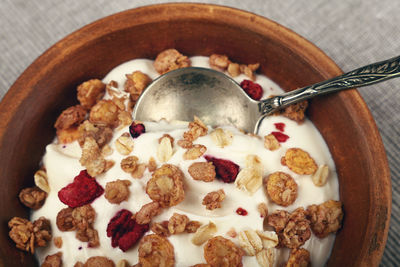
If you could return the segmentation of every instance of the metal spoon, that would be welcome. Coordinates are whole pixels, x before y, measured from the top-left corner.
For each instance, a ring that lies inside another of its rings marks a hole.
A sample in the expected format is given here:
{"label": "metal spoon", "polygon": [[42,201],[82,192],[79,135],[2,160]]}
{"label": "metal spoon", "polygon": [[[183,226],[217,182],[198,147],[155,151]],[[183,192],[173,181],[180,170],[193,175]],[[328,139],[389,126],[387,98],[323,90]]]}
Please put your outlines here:
{"label": "metal spoon", "polygon": [[158,121],[162,119],[169,120],[192,121],[194,116],[199,117],[205,124],[214,126],[221,125],[233,125],[248,132],[257,133],[262,119],[276,111],[287,106],[316,96],[356,87],[362,87],[400,76],[400,56],[394,58],[365,66],[331,79],[277,96],[260,101],[252,100],[235,81],[221,72],[204,68],[191,67],[174,70],[163,75],[156,79],[149,85],[138,99],[133,112],[133,119],[143,121]]}

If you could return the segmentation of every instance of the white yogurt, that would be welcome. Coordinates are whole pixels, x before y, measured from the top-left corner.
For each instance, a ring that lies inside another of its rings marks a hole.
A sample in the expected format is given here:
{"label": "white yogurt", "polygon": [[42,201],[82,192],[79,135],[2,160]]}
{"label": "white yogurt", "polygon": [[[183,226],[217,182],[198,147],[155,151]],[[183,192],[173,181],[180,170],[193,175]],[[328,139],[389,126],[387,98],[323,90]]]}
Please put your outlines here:
{"label": "white yogurt", "polygon": [[[286,125],[285,132],[290,138],[281,144],[281,148],[275,151],[264,149],[263,140],[249,136],[230,126],[222,127],[234,133],[233,143],[221,149],[214,144],[209,135],[197,139],[194,143],[202,144],[207,147],[206,155],[232,160],[243,169],[246,156],[250,154],[259,156],[264,167],[264,176],[276,171],[288,172],[298,184],[298,196],[295,203],[285,208],[272,203],[261,188],[251,196],[237,189],[234,184],[227,184],[218,180],[208,183],[193,180],[188,172],[188,168],[193,162],[204,161],[204,157],[194,160],[183,160],[182,156],[185,150],[176,145],[176,141],[182,138],[183,133],[187,128],[186,124],[169,124],[165,122],[145,122],[146,133],[134,140],[134,149],[130,155],[136,155],[141,162],[147,163],[151,155],[155,158],[159,167],[163,164],[157,160],[156,154],[159,138],[166,132],[175,139],[174,154],[167,163],[178,165],[185,175],[185,200],[178,205],[165,210],[152,220],[158,222],[169,219],[174,212],[185,214],[192,220],[197,220],[205,224],[212,220],[218,228],[216,235],[221,235],[238,244],[237,238],[233,239],[226,234],[232,227],[238,232],[246,229],[263,230],[263,221],[257,210],[257,205],[262,202],[267,204],[270,213],[279,208],[291,211],[299,207],[306,207],[312,204],[319,204],[330,199],[339,200],[338,181],[334,164],[324,140],[314,126],[308,119],[301,125],[282,116],[272,116],[264,119],[260,129],[260,135],[264,136],[276,130],[274,123],[282,122]],[[138,263],[138,244],[126,252],[111,246],[111,239],[106,236],[106,228],[111,218],[121,209],[127,209],[134,213],[151,200],[145,192],[146,183],[151,176],[147,169],[142,179],[134,179],[120,168],[120,161],[126,157],[119,154],[115,149],[114,142],[121,134],[129,131],[127,127],[115,132],[110,144],[115,152],[105,159],[113,160],[117,163],[107,172],[96,177],[98,182],[104,189],[107,183],[119,179],[126,179],[132,182],[129,199],[119,204],[111,204],[105,199],[104,194],[95,200],[91,205],[98,213],[93,227],[99,232],[100,248],[88,248],[88,244],[75,239],[75,232],[61,232],[56,225],[57,212],[66,207],[57,197],[58,191],[73,181],[74,177],[84,168],[79,162],[81,150],[77,142],[66,145],[49,144],[42,162],[46,168],[51,190],[43,207],[32,213],[32,221],[43,215],[50,220],[54,237],[62,237],[63,245],[60,250],[51,242],[48,247],[37,249],[37,257],[41,263],[47,255],[62,251],[63,266],[72,266],[78,261],[85,262],[90,256],[106,256],[116,263],[122,259],[127,259],[130,264]],[[326,163],[331,171],[326,186],[316,188],[309,175],[297,175],[279,162],[287,149],[292,147],[302,148],[312,156],[318,165]],[[205,262],[203,255],[203,246],[197,246],[191,243],[192,234],[170,235],[169,240],[174,246],[176,266],[189,266]],[[121,91],[125,80],[125,74],[140,70],[155,79],[158,75],[153,66],[153,61],[145,59],[136,59],[117,66],[104,78],[103,82],[117,81]],[[332,234],[322,240],[312,235],[303,247],[310,251],[312,266],[323,266],[329,257],[335,236]],[[207,193],[223,188],[227,197],[222,203],[222,208],[210,211],[200,204]],[[258,75],[256,80],[264,89],[264,96],[283,92],[277,85],[264,76]],[[279,266],[288,259],[289,249],[278,249],[276,265]],[[192,66],[209,67],[207,57],[191,57]],[[259,266],[255,257],[243,256],[243,266]],[[240,216],[235,212],[240,206],[248,211],[248,216]],[[242,75],[234,79],[239,82],[247,78]]]}

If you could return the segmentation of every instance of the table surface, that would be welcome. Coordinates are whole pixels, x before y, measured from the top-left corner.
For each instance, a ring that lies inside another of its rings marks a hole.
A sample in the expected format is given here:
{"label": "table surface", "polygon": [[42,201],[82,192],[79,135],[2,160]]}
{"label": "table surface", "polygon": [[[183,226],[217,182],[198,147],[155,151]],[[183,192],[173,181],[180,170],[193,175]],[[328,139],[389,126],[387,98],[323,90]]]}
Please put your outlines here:
{"label": "table surface", "polygon": [[[253,12],[271,19],[295,31],[318,46],[346,72],[361,66],[396,56],[400,51],[400,1],[384,0],[311,0],[251,0],[247,1],[237,0],[209,0],[201,2],[230,6]],[[4,96],[8,89],[21,73],[45,50],[68,34],[93,21],[105,16],[128,9],[149,4],[171,2],[155,0],[121,0],[117,1],[101,0],[1,0],[0,5],[0,82],[0,99]],[[391,170],[393,199],[391,223],[387,245],[380,266],[397,266],[400,261],[398,250],[400,235],[400,120],[400,93],[398,80],[392,80],[387,82],[360,89],[360,92],[371,111],[379,128],[387,154]]]}

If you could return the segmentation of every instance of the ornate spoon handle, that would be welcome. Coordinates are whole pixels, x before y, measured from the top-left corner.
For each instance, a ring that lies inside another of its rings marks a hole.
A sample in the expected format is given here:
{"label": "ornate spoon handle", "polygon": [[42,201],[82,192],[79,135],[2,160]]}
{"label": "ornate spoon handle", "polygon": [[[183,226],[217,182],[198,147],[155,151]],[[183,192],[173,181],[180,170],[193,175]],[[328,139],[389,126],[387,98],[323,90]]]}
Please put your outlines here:
{"label": "ornate spoon handle", "polygon": [[277,109],[311,98],[315,96],[352,88],[365,86],[377,83],[400,76],[400,56],[398,56],[387,60],[367,65],[334,78],[309,86],[294,90],[285,94],[261,101],[259,104],[259,110],[262,115],[267,115],[273,112]]}

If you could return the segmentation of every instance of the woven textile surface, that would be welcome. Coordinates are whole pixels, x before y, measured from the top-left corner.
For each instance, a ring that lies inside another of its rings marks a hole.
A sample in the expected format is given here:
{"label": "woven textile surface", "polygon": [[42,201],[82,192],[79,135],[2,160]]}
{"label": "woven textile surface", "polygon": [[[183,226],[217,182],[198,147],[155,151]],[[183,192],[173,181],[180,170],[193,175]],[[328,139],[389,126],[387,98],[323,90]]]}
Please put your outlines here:
{"label": "woven textile surface", "polygon": [[[340,68],[345,72],[364,65],[400,55],[400,1],[386,0],[288,0],[281,1],[267,0],[210,0],[201,2],[224,5],[246,10],[271,19],[293,30],[312,42],[320,48],[337,63]],[[52,45],[68,34],[95,20],[117,12],[136,7],[150,4],[171,2],[173,1],[143,0],[121,0],[115,1],[103,0],[0,0],[0,98],[2,98],[12,84],[24,70],[41,54]],[[398,266],[400,259],[398,248],[400,234],[400,80],[398,79],[360,89],[361,94],[371,111],[380,131],[389,161],[392,179],[393,206],[388,241],[380,266]]]}

